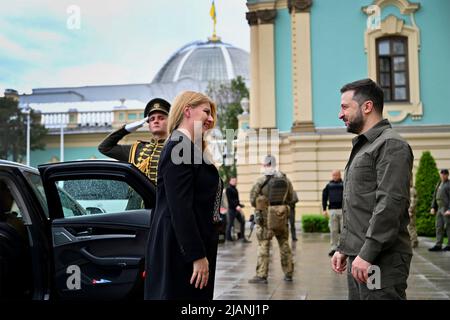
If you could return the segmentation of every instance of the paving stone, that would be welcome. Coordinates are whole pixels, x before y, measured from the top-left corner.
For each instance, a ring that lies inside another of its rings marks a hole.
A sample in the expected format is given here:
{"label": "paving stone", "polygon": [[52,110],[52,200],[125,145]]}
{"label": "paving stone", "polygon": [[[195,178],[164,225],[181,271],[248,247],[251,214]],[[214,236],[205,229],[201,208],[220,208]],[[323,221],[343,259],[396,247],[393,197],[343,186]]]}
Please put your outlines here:
{"label": "paving stone", "polygon": [[[329,253],[329,235],[314,233],[298,233],[298,242],[292,242],[295,269],[292,282],[285,282],[281,267],[277,240],[272,240],[271,259],[269,270],[268,284],[249,284],[248,280],[255,275],[256,263],[257,241],[254,233],[252,237],[252,243],[246,244],[239,242],[227,242],[219,245],[214,297],[218,300],[347,300],[347,285],[346,276],[335,274],[331,269]],[[428,248],[433,246],[433,242],[427,238],[419,237],[419,247],[414,250],[407,292],[408,299],[415,300],[450,300],[450,252],[429,252]]]}

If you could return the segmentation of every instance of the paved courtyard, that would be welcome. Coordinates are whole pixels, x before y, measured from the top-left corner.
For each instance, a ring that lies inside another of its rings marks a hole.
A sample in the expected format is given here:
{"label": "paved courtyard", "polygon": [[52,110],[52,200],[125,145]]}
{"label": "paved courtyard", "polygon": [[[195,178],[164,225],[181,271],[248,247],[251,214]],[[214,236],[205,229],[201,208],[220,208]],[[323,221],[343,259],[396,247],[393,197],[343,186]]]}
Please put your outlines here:
{"label": "paved courtyard", "polygon": [[[347,293],[346,276],[335,274],[330,267],[330,260],[327,254],[329,250],[329,234],[298,233],[298,241],[293,243],[295,270],[293,282],[284,282],[281,269],[277,239],[272,240],[271,260],[268,280],[268,284],[249,284],[247,280],[255,275],[257,239],[254,232],[249,245],[241,242],[227,242],[219,245],[215,293],[215,299],[220,300],[335,300],[347,300]],[[419,248],[415,249],[413,257],[407,291],[408,299],[428,299],[450,300],[450,252],[428,252],[428,248],[434,244],[427,238],[420,238]]]}

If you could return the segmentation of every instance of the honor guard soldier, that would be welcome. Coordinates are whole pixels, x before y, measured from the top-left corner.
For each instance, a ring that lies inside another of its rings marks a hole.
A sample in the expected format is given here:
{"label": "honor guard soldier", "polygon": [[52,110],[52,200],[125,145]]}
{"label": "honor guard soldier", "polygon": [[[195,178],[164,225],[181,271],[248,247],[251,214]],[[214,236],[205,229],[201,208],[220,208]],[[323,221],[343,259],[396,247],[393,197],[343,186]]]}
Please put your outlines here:
{"label": "honor guard soldier", "polygon": [[[158,161],[167,136],[167,121],[170,108],[170,103],[163,99],[159,98],[154,98],[146,106],[144,113],[144,119],[131,123],[125,125],[116,131],[107,136],[100,144],[98,149],[102,154],[120,161],[127,161],[135,165],[141,171],[156,185]],[[137,141],[131,145],[121,145],[117,143],[125,136],[135,131],[144,125],[145,123],[149,123],[149,130],[152,134],[150,141]]]}

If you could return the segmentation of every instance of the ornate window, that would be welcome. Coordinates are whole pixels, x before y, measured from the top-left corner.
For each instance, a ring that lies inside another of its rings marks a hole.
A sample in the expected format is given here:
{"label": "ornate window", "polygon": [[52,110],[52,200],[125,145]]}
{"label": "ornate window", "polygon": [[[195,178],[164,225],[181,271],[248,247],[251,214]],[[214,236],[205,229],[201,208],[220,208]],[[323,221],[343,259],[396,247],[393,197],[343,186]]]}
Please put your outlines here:
{"label": "ornate window", "polygon": [[[409,116],[414,120],[420,120],[423,114],[423,109],[420,96],[419,65],[420,31],[414,20],[414,14],[421,6],[416,3],[412,3],[407,0],[374,0],[372,6],[361,8],[368,16],[367,28],[365,32],[365,50],[367,54],[369,78],[377,81],[383,88],[385,95],[384,115],[392,122],[401,122]],[[389,14],[384,20],[380,20],[381,10],[388,6],[396,6],[400,11],[402,18]],[[378,17],[374,20],[373,12],[377,12]],[[409,25],[404,21],[410,21]]]}
{"label": "ornate window", "polygon": [[407,44],[408,42],[406,37],[383,37],[378,39],[377,40],[377,78],[378,82],[383,89],[384,93],[385,102],[400,102],[409,101],[409,90],[408,67],[408,59]]}

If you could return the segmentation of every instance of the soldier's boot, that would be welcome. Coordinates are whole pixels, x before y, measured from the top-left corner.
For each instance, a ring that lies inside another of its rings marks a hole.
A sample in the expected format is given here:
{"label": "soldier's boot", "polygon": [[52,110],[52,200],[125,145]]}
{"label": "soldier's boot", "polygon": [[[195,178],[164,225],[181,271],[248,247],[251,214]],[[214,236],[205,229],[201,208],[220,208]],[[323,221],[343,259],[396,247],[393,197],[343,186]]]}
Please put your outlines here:
{"label": "soldier's boot", "polygon": [[292,275],[285,275],[284,280],[288,282],[292,282],[293,280]]}
{"label": "soldier's boot", "polygon": [[248,283],[255,284],[259,283],[263,284],[267,284],[268,282],[266,277],[263,277],[255,276],[249,280],[248,279]]}

